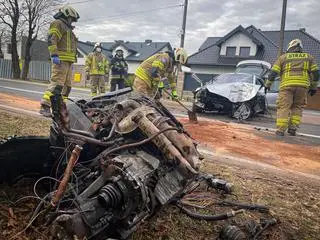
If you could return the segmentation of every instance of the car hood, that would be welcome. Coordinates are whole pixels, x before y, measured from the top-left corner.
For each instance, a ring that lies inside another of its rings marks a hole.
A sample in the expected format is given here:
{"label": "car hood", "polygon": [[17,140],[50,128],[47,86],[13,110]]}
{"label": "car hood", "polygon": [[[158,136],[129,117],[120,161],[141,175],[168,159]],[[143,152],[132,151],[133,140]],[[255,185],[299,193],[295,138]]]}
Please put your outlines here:
{"label": "car hood", "polygon": [[240,82],[238,83],[215,84],[213,84],[207,85],[206,87],[209,92],[215,94],[222,96],[226,98],[230,101],[234,103],[240,102],[244,102],[249,100],[256,96],[261,86],[259,85],[252,84],[248,83],[242,83]]}

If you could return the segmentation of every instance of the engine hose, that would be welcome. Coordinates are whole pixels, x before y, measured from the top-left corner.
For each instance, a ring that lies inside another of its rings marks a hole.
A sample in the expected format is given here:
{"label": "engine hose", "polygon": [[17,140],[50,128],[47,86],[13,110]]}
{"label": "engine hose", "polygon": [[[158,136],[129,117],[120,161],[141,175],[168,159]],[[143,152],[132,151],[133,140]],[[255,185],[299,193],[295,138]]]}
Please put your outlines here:
{"label": "engine hose", "polygon": [[103,142],[94,138],[89,137],[75,133],[70,132],[67,130],[64,129],[61,131],[64,136],[76,139],[83,141],[87,143],[89,143],[97,145],[106,147],[111,145],[114,144],[114,141]]}
{"label": "engine hose", "polygon": [[151,136],[150,137],[138,142],[127,144],[122,145],[118,147],[112,149],[106,152],[100,153],[102,154],[98,157],[102,157],[103,158],[114,152],[116,152],[125,149],[129,148],[136,147],[143,145],[151,141],[159,135],[167,131],[173,131],[171,130],[179,131],[179,129],[174,127],[172,127],[162,130],[155,134]]}
{"label": "engine hose", "polygon": [[216,221],[223,220],[236,216],[237,214],[244,213],[244,211],[243,209],[235,211],[233,211],[217,215],[205,215],[191,211],[183,206],[177,205],[181,210],[182,212],[195,219],[209,221]]}
{"label": "engine hose", "polygon": [[269,210],[270,209],[266,206],[254,204],[250,204],[244,203],[236,202],[225,200],[221,202],[219,202],[220,205],[229,206],[233,206],[238,207],[242,209],[253,210],[257,210],[261,212],[268,212]]}

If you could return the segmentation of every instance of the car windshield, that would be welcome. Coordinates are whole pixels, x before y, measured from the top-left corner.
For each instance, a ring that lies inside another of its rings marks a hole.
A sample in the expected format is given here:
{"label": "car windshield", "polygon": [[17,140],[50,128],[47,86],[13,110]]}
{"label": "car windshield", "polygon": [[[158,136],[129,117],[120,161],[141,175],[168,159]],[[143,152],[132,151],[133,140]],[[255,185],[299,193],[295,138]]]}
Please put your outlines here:
{"label": "car windshield", "polygon": [[240,66],[236,69],[236,73],[244,73],[251,74],[259,76],[262,74],[263,74],[264,70],[262,67],[258,66],[250,65],[252,66]]}
{"label": "car windshield", "polygon": [[244,74],[223,74],[214,78],[211,82],[211,83],[218,84],[235,83],[240,82],[249,83],[253,83],[253,77],[252,75]]}

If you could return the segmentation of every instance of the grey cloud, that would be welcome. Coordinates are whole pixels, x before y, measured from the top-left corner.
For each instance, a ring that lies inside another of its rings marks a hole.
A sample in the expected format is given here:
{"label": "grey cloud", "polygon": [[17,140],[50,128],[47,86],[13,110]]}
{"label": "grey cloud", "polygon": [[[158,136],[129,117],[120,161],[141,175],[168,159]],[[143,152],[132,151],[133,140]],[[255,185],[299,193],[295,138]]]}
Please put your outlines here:
{"label": "grey cloud", "polygon": [[[173,46],[177,46],[180,42],[179,31],[181,30],[182,16],[183,11],[182,7],[166,9],[138,14],[129,14],[127,13],[175,5],[183,3],[183,0],[139,0],[93,0],[87,3],[74,5],[81,15],[81,19],[77,24],[76,32],[80,40],[101,41],[112,41],[117,39],[121,39],[131,41],[143,41],[146,39],[151,39],[155,41],[170,41]],[[197,50],[201,44],[207,37],[224,35],[240,24],[244,26],[254,25],[264,30],[276,30],[280,29],[280,24],[282,1],[258,0],[226,0],[222,1],[202,0],[189,0],[186,40],[185,45],[188,51],[191,53]],[[294,29],[305,27],[308,33],[320,39],[320,30],[318,27],[320,6],[317,0],[302,1],[300,0],[290,0],[288,3],[286,29]]]}

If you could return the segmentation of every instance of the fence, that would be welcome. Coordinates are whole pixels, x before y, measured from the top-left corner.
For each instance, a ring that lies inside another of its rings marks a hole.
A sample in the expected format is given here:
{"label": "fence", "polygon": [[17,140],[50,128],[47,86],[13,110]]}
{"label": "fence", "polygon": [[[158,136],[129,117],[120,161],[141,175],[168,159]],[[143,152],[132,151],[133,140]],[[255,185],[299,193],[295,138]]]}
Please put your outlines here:
{"label": "fence", "polygon": [[3,78],[12,78],[12,64],[11,60],[1,59],[0,60],[0,77]]}
{"label": "fence", "polygon": [[[44,81],[48,81],[50,80],[51,72],[51,66],[50,62],[38,61],[31,61],[29,68],[28,79]],[[12,78],[12,61],[7,59],[0,59],[0,78]]]}
{"label": "fence", "polygon": [[51,72],[51,66],[50,62],[35,61],[31,61],[29,68],[28,78],[34,80],[48,81],[50,80]]}

